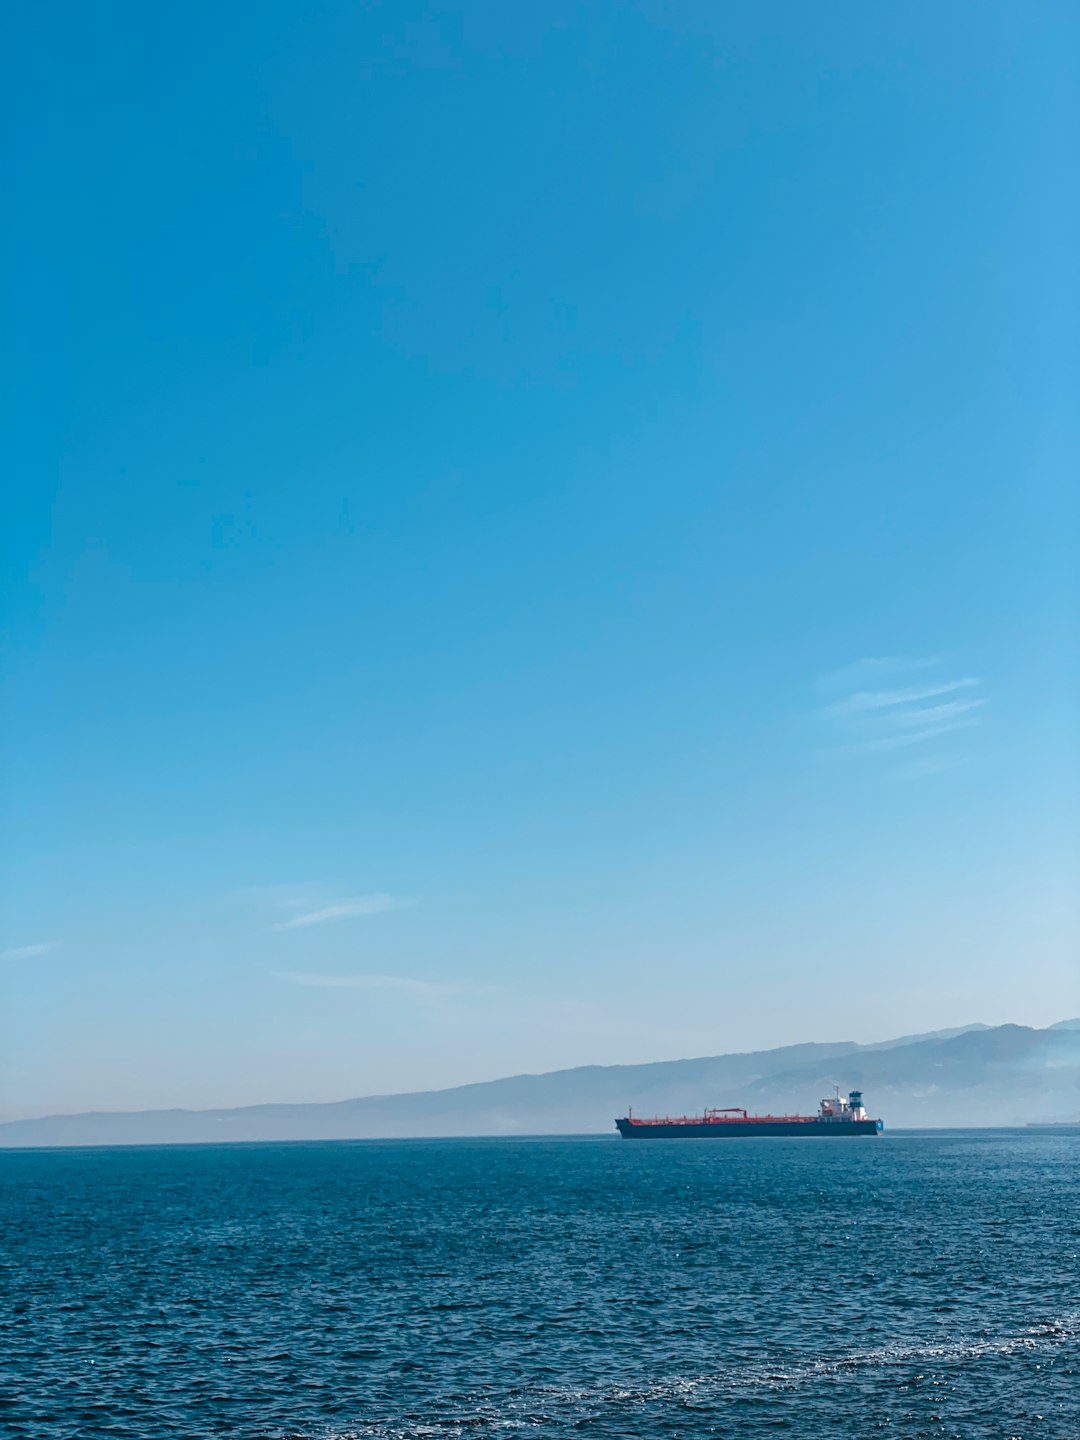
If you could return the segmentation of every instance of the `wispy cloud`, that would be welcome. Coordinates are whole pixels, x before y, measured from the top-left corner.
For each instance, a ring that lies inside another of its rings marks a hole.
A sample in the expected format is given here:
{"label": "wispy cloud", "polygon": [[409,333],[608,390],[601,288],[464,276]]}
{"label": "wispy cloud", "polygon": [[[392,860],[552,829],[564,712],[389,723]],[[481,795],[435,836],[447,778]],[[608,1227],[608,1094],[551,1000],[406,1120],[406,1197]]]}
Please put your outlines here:
{"label": "wispy cloud", "polygon": [[277,979],[290,984],[313,988],[349,988],[371,991],[396,993],[414,998],[428,1000],[439,999],[462,992],[463,987],[454,984],[435,982],[410,977],[375,974],[324,974],[301,972],[274,972]]}
{"label": "wispy cloud", "polygon": [[0,961],[17,961],[35,958],[51,953],[58,948],[58,942],[38,942],[15,947],[0,951]]}
{"label": "wispy cloud", "polygon": [[[926,747],[932,754],[902,771],[905,778],[934,774],[952,767],[962,759],[944,738],[961,731],[969,731],[980,724],[987,697],[980,693],[984,683],[981,678],[965,674],[954,678],[931,673],[944,667],[942,659],[890,657],[861,660],[820,679],[818,689],[830,697],[818,710],[832,734],[831,753],[872,754]],[[914,670],[926,675],[919,683],[897,684],[895,680]]]}
{"label": "wispy cloud", "polygon": [[[334,921],[371,916],[402,908],[410,902],[388,894],[372,894],[364,896],[353,897],[311,908],[303,909],[272,928],[283,931],[320,925]],[[297,902],[285,902],[293,905]]]}
{"label": "wispy cloud", "polygon": [[888,677],[935,669],[942,663],[940,656],[909,657],[889,656],[885,657],[866,657],[819,677],[818,688],[827,691],[838,692],[872,683],[879,683]]}
{"label": "wispy cloud", "polygon": [[985,696],[963,701],[954,701],[932,706],[920,706],[916,708],[892,711],[881,720],[897,729],[926,728],[948,724],[953,726],[961,716],[969,716],[962,724],[975,723],[976,719],[971,713],[986,704]]}
{"label": "wispy cloud", "polygon": [[857,715],[912,704],[976,686],[982,683],[976,677],[964,677],[959,679],[933,685],[895,690],[861,690],[829,706],[829,712],[836,716]]}
{"label": "wispy cloud", "polygon": [[953,769],[971,762],[971,755],[954,755],[949,756],[939,755],[910,761],[898,770],[895,778],[902,780],[923,779]]}
{"label": "wispy cloud", "polygon": [[865,740],[853,742],[846,748],[867,753],[903,749],[931,741],[941,736],[958,730],[969,729],[978,722],[974,719],[908,730],[904,733],[875,737]]}

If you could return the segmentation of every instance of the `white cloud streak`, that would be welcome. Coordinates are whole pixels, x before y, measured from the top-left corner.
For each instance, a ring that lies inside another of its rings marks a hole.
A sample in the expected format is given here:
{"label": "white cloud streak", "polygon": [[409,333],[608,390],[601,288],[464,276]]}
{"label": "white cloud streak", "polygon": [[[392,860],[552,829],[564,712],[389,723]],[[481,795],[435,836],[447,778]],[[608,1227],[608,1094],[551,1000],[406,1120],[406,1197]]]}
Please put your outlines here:
{"label": "white cloud streak", "polygon": [[315,926],[339,920],[371,916],[402,908],[409,903],[405,900],[386,894],[374,894],[349,898],[313,909],[306,909],[273,927],[276,931],[285,931]]}
{"label": "white cloud streak", "polygon": [[[971,700],[951,702],[892,713],[881,717],[881,723],[890,725],[896,729],[919,728],[927,728],[953,722],[960,716],[967,715],[986,704],[986,698],[979,698]],[[975,723],[977,717],[972,716],[968,723]]]}
{"label": "white cloud streak", "polygon": [[877,688],[884,676],[911,671],[928,671],[941,664],[941,660],[893,658],[862,660],[820,680],[819,687],[836,697],[839,690],[849,691],[823,705],[819,712],[840,742],[832,747],[835,752],[873,754],[926,746],[933,752],[924,762],[907,768],[906,775],[937,773],[959,762],[955,752],[945,755],[935,743],[956,732],[969,730],[980,724],[987,697],[978,693],[983,681],[970,675],[950,679],[927,676],[919,683],[899,687]]}
{"label": "white cloud streak", "polygon": [[300,972],[274,972],[276,978],[286,983],[311,988],[349,988],[375,992],[394,993],[413,998],[425,1000],[434,1000],[461,993],[462,987],[457,985],[427,981],[410,977],[375,974],[324,974]]}
{"label": "white cloud streak", "polygon": [[847,748],[866,752],[885,751],[903,748],[933,740],[942,735],[974,726],[978,722],[973,719],[938,725],[894,735],[874,738],[854,743]]}
{"label": "white cloud streak", "polygon": [[819,690],[834,692],[847,689],[854,685],[864,685],[869,681],[880,681],[886,677],[932,669],[941,663],[940,657],[888,657],[867,657],[820,677],[817,683]]}
{"label": "white cloud streak", "polygon": [[898,771],[896,778],[903,780],[918,780],[948,771],[970,762],[971,756],[952,756],[950,757],[934,757],[920,758],[909,762]]}
{"label": "white cloud streak", "polygon": [[831,714],[842,717],[887,709],[908,704],[913,704],[979,685],[980,681],[973,677],[965,677],[957,680],[926,687],[886,691],[860,691],[828,707]]}
{"label": "white cloud streak", "polygon": [[0,961],[9,961],[16,962],[22,960],[31,959],[51,953],[58,948],[58,942],[37,942],[0,951]]}

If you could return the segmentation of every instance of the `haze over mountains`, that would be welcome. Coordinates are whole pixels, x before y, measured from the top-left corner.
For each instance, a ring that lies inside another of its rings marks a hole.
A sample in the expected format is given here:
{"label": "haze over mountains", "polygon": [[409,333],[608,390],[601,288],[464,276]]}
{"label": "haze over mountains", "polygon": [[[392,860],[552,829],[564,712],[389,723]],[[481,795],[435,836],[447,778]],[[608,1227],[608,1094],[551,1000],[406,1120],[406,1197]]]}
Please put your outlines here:
{"label": "haze over mountains", "polygon": [[740,1105],[752,1111],[809,1112],[834,1083],[844,1089],[862,1087],[870,1113],[884,1118],[887,1128],[1022,1125],[1033,1122],[1080,1122],[1080,1018],[1042,1029],[1013,1025],[968,1027],[865,1045],[849,1041],[795,1045],[765,1051],[627,1066],[585,1067],[508,1078],[436,1091],[367,1097],[326,1104],[272,1104],[232,1109],[93,1113],[15,1121],[0,1125],[0,1147],[35,1146],[512,1135],[613,1132],[613,1118],[631,1106],[638,1115],[697,1113],[706,1105]]}

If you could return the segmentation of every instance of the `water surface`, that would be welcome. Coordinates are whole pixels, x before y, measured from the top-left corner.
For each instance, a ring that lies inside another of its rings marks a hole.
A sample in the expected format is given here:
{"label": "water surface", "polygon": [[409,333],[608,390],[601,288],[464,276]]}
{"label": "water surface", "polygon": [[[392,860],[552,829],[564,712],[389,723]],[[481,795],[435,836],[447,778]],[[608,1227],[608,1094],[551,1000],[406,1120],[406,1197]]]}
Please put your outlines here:
{"label": "water surface", "polygon": [[897,1134],[871,1139],[624,1142],[614,1138],[137,1148],[1,1153],[0,1434],[42,1440],[146,1440],[216,1436],[255,1440],[501,1436],[816,1437],[1080,1437],[1080,1131]]}

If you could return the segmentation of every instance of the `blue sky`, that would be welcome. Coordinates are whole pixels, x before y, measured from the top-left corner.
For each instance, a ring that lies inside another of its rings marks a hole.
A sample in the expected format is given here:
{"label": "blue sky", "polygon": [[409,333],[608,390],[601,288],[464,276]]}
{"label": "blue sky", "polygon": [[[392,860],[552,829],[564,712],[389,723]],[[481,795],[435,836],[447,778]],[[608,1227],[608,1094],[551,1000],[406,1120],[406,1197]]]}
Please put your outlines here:
{"label": "blue sky", "polygon": [[865,1039],[975,1020],[1045,1023],[1079,1012],[1077,611],[1078,15],[1068,4],[479,4],[29,7],[9,18],[5,90],[22,129],[5,182],[17,221],[6,234],[9,519],[5,527],[5,890],[0,968],[0,1113],[336,1098],[578,1063],[636,1061],[818,1039]]}

